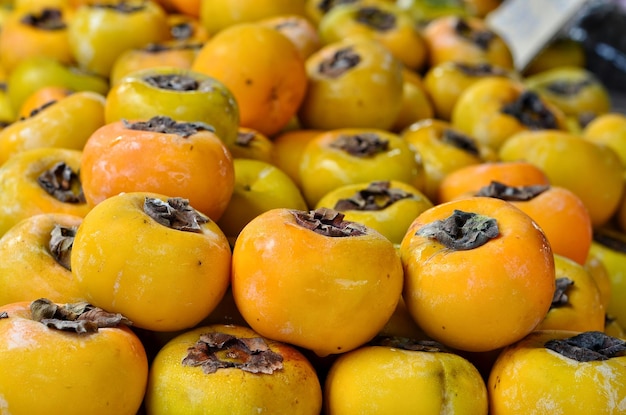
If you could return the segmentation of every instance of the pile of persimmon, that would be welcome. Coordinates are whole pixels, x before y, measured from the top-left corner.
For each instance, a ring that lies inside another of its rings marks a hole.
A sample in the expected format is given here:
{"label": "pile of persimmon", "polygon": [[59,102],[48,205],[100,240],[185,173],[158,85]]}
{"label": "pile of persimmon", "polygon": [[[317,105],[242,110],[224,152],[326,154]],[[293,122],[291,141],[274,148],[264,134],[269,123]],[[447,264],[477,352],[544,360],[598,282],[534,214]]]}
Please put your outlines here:
{"label": "pile of persimmon", "polygon": [[626,274],[626,117],[613,106],[610,92],[586,66],[583,46],[571,40],[554,40],[526,67],[520,68],[503,36],[492,29],[486,17],[502,3],[495,0],[466,0],[441,6],[395,0],[8,0],[0,8],[0,372],[0,413],[129,414],[251,413],[326,414],[402,413],[440,414],[623,413],[626,388]]}

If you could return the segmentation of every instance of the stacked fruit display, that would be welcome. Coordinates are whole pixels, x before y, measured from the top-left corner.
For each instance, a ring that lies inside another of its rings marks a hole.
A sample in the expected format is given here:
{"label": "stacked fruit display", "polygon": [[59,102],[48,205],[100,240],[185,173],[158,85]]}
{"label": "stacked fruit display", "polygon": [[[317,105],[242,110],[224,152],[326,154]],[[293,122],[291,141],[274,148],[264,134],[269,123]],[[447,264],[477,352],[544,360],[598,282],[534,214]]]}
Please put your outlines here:
{"label": "stacked fruit display", "polygon": [[0,414],[398,414],[626,414],[626,235],[626,117],[614,110],[608,89],[586,68],[581,49],[565,40],[551,43],[525,71],[516,70],[508,44],[486,24],[485,16],[500,5],[498,1],[478,0],[451,2],[372,0],[4,0],[0,23],[0,215]]}

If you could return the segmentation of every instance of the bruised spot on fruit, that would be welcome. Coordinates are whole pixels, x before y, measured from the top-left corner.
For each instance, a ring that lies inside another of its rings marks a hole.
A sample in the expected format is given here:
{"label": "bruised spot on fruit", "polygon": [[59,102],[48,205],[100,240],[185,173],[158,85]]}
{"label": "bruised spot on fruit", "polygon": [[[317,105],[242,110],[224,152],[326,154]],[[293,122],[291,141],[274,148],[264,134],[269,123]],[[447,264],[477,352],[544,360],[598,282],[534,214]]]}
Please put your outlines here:
{"label": "bruised spot on fruit", "polygon": [[543,346],[558,353],[565,357],[581,362],[602,361],[607,360],[614,357],[626,355],[626,341],[610,336],[598,331],[587,331],[565,339],[555,339],[547,341]]}
{"label": "bruised spot on fruit", "polygon": [[270,374],[283,369],[283,356],[271,350],[262,337],[241,338],[221,332],[211,332],[202,334],[196,343],[187,349],[187,354],[182,361],[183,366],[200,366],[205,374],[215,373],[218,369],[233,368],[256,374]]}
{"label": "bruised spot on fruit", "polygon": [[537,93],[526,90],[520,94],[516,100],[507,104],[502,107],[501,112],[514,117],[521,123],[532,130],[545,129],[558,129],[557,120],[555,116],[546,106]]}
{"label": "bruised spot on fruit", "polygon": [[256,135],[252,132],[239,131],[237,135],[235,142],[236,145],[243,147],[249,147],[250,145],[253,141]]}
{"label": "bruised spot on fruit", "polygon": [[[153,53],[155,54],[168,51],[191,50],[199,50],[204,45],[200,43],[194,43],[179,42],[175,43],[150,43],[141,49],[148,53]],[[173,75],[179,77],[181,75]]]}
{"label": "bruised spot on fruit", "polygon": [[622,253],[626,253],[626,238],[623,234],[605,229],[594,229],[593,234],[593,240],[598,243],[606,247],[618,252]]}
{"label": "bruised spot on fruit", "polygon": [[114,2],[99,2],[89,3],[89,6],[93,8],[109,9],[120,13],[129,14],[142,11],[146,8],[144,2],[132,2],[124,1]]}
{"label": "bruised spot on fruit", "polygon": [[392,30],[396,25],[397,18],[394,14],[384,11],[376,7],[361,7],[356,14],[355,19],[358,23],[363,24],[381,32]]}
{"label": "bruised spot on fruit", "polygon": [[59,101],[56,100],[51,100],[47,102],[46,102],[38,107],[31,110],[27,117],[20,117],[20,120],[24,120],[28,118],[30,118],[40,113],[47,108]]}
{"label": "bruised spot on fruit", "polygon": [[507,201],[528,201],[533,199],[550,188],[549,185],[510,186],[498,181],[491,181],[490,184],[479,189],[475,196],[491,197]]}
{"label": "bruised spot on fruit", "polygon": [[133,323],[119,313],[111,313],[85,302],[72,303],[63,305],[58,305],[44,297],[34,301],[30,304],[31,318],[36,321],[40,322],[48,327],[59,330],[76,332],[80,334],[97,332],[99,328],[112,328],[123,325],[129,326]]}
{"label": "bruised spot on fruit", "polygon": [[140,121],[132,123],[122,119],[125,128],[133,130],[147,131],[168,134],[175,134],[185,138],[189,137],[202,131],[206,131],[215,132],[214,126],[201,122],[178,122],[171,118],[166,116],[155,116],[146,121]]}
{"label": "bruised spot on fruit", "polygon": [[63,18],[61,10],[56,8],[44,8],[38,13],[29,13],[23,16],[20,20],[21,23],[41,30],[50,30],[48,31],[62,30],[66,28],[66,24]]}
{"label": "bruised spot on fruit", "polygon": [[143,80],[150,85],[156,88],[177,91],[195,91],[199,89],[199,82],[192,77],[179,74],[156,74],[144,76]]}
{"label": "bruised spot on fruit", "polygon": [[188,200],[180,197],[168,198],[166,202],[156,198],[146,197],[144,203],[143,209],[145,213],[161,225],[177,230],[191,232],[202,233],[202,229],[201,225],[209,222],[208,218],[202,215],[196,210],[191,207]]}
{"label": "bruised spot on fruit", "polygon": [[390,206],[400,200],[412,198],[416,198],[416,196],[401,189],[395,188],[390,188],[390,181],[376,181],[371,183],[364,189],[360,190],[349,198],[339,199],[335,204],[334,209],[340,211],[350,210],[367,211],[375,211],[382,210]]}
{"label": "bruised spot on fruit", "polygon": [[545,87],[546,90],[555,94],[566,97],[574,96],[580,93],[585,88],[593,84],[593,80],[589,78],[584,78],[579,80],[556,80],[547,84]]}
{"label": "bruised spot on fruit", "polygon": [[444,143],[452,145],[457,148],[478,157],[480,154],[479,148],[474,140],[468,136],[452,129],[448,128],[443,131],[441,139]]}
{"label": "bruised spot on fruit", "polygon": [[389,148],[389,141],[382,139],[378,134],[372,133],[364,133],[360,134],[352,134],[354,135],[343,134],[339,135],[330,145],[330,147],[336,148],[344,151],[353,156],[360,157],[368,157],[373,156],[379,153],[386,152]]}
{"label": "bruised spot on fruit", "polygon": [[433,340],[417,339],[395,336],[376,336],[369,344],[373,346],[382,346],[395,348],[403,350],[414,351],[438,353],[453,353],[445,345]]}
{"label": "bruised spot on fruit", "polygon": [[566,277],[556,278],[555,290],[553,298],[551,304],[550,309],[563,307],[569,305],[569,296],[566,294],[570,287],[574,285],[574,281]]}
{"label": "bruised spot on fruit", "polygon": [[355,67],[360,63],[361,59],[360,55],[355,52],[352,47],[348,47],[337,50],[331,57],[320,62],[318,70],[320,74],[329,78],[338,78],[346,72]]}
{"label": "bruised spot on fruit", "polygon": [[478,248],[499,235],[499,229],[496,219],[487,216],[455,209],[453,213],[447,218],[443,220],[437,220],[423,226],[416,231],[416,235],[436,240],[447,248],[454,250],[468,250]]}
{"label": "bruised spot on fruit", "polygon": [[466,75],[473,77],[500,76],[505,76],[507,73],[503,68],[496,67],[489,63],[474,63],[476,64],[461,62],[455,62],[454,65],[460,72]]}
{"label": "bruised spot on fruit", "polygon": [[37,180],[38,184],[49,194],[61,202],[74,204],[85,203],[85,199],[79,177],[77,173],[73,171],[71,167],[64,162],[59,162],[51,168],[41,173]]}
{"label": "bruised spot on fruit", "polygon": [[291,211],[295,218],[297,224],[305,228],[325,236],[334,237],[344,237],[365,235],[367,231],[366,227],[357,223],[343,220],[345,215],[335,210],[327,208],[321,208],[309,211],[299,211],[295,210]]}
{"label": "bruised spot on fruit", "polygon": [[494,33],[488,30],[475,30],[469,25],[465,19],[461,18],[457,18],[455,23],[453,27],[455,32],[461,37],[471,42],[483,50],[487,50],[491,42],[495,37]]}
{"label": "bruised spot on fruit", "polygon": [[75,227],[67,227],[57,224],[56,223],[52,231],[48,246],[50,252],[54,259],[61,265],[68,270],[71,270],[70,260],[72,248],[77,228]]}

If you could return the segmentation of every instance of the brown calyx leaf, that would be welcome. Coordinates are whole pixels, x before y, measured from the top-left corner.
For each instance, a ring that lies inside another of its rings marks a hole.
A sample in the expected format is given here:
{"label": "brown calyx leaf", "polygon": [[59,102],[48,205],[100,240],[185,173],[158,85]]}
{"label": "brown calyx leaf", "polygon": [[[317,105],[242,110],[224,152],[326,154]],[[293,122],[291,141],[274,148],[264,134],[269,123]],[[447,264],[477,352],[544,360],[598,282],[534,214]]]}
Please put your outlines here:
{"label": "brown calyx leaf", "polygon": [[74,204],[85,203],[85,199],[79,177],[77,173],[73,171],[71,167],[64,162],[58,162],[51,168],[41,173],[37,180],[38,184],[49,194],[61,202]]}
{"label": "brown calyx leaf", "polygon": [[380,153],[386,152],[389,148],[389,141],[382,139],[377,133],[363,133],[359,134],[351,134],[353,135],[343,134],[339,135],[330,145],[330,147],[337,148],[348,153],[353,156],[360,157],[370,157]]}
{"label": "brown calyx leaf", "polygon": [[42,9],[39,13],[26,13],[20,20],[21,23],[35,28],[37,29],[50,31],[61,30],[65,29],[67,26],[63,18],[61,9],[55,8],[51,8],[47,7]]}
{"label": "brown calyx leaf", "polygon": [[512,186],[510,186],[497,181],[491,181],[490,184],[479,189],[475,196],[491,197],[507,201],[529,201],[549,189],[549,185]]}
{"label": "brown calyx leaf", "polygon": [[491,65],[493,64],[482,62],[478,63],[454,62],[454,66],[460,71],[466,75],[473,77],[498,76],[504,76],[508,73],[502,68]]}
{"label": "brown calyx leaf", "polygon": [[175,134],[185,138],[189,137],[202,131],[216,132],[212,126],[202,122],[178,122],[167,116],[155,116],[146,121],[140,121],[131,123],[124,119],[122,121],[125,128],[133,130],[144,131],[148,131],[166,134]]}
{"label": "brown calyx leaf", "polygon": [[99,2],[89,3],[89,7],[96,8],[109,9],[118,12],[122,13],[127,14],[138,12],[144,9],[145,5],[141,2],[135,2],[135,4],[132,4],[127,1],[123,0],[122,1],[110,2]]}
{"label": "brown calyx leaf", "polygon": [[595,81],[589,77],[581,79],[577,80],[573,80],[563,79],[553,81],[546,85],[545,88],[548,91],[557,95],[568,97],[574,96],[580,93],[585,88],[592,85]]}
{"label": "brown calyx leaf", "polygon": [[478,248],[499,235],[499,229],[496,219],[487,216],[455,209],[453,213],[447,218],[443,220],[439,220],[426,224],[416,231],[415,235],[433,239],[445,246],[446,248],[454,250],[468,250]]}
{"label": "brown calyx leaf", "polygon": [[456,21],[453,27],[456,34],[466,39],[474,44],[483,50],[487,51],[491,42],[495,37],[494,33],[488,30],[476,30],[470,26],[466,20],[459,17]]}
{"label": "brown calyx leaf", "polygon": [[240,131],[237,135],[235,142],[235,144],[244,147],[248,147],[253,141],[255,137],[255,133],[251,132],[249,132]]}
{"label": "brown calyx leaf", "polygon": [[199,89],[199,82],[193,77],[180,74],[156,74],[144,76],[142,79],[151,86],[161,89],[177,91],[195,91]]}
{"label": "brown calyx leaf", "polygon": [[376,30],[376,31],[383,32],[391,30],[396,26],[397,19],[395,15],[380,9],[380,8],[373,6],[365,6],[358,9],[355,18],[356,22],[363,24]]}
{"label": "brown calyx leaf", "polygon": [[598,243],[612,250],[622,253],[626,253],[626,235],[620,232],[603,229],[598,229],[593,230],[593,240]]}
{"label": "brown calyx leaf", "polygon": [[468,136],[460,132],[450,128],[445,128],[441,138],[442,142],[449,144],[472,155],[476,157],[480,157],[480,152],[477,144],[475,140]]}
{"label": "brown calyx leaf", "polygon": [[150,43],[145,46],[142,50],[149,53],[158,53],[170,51],[187,50],[198,50],[204,45],[200,43],[177,42],[175,43]]}
{"label": "brown calyx leaf", "polygon": [[283,356],[270,349],[265,340],[260,337],[248,338],[241,338],[221,332],[212,332],[202,334],[197,342],[187,350],[187,355],[182,359],[182,364],[186,366],[200,366],[205,374],[215,373],[218,369],[227,368],[235,368],[252,373],[271,374],[275,371],[283,369]]}
{"label": "brown calyx leaf", "polygon": [[291,211],[295,218],[297,224],[305,228],[313,231],[319,234],[330,237],[339,237],[358,236],[366,234],[367,230],[365,226],[357,223],[343,220],[345,215],[335,210],[327,208],[319,208],[308,212],[293,210]]}
{"label": "brown calyx leaf", "polygon": [[50,237],[48,248],[54,259],[61,265],[68,270],[71,270],[70,257],[71,259],[71,252],[77,228],[73,227],[68,228],[59,224],[55,224]]}
{"label": "brown calyx leaf", "polygon": [[8,312],[4,311],[0,313],[0,319],[4,319],[9,318]]}
{"label": "brown calyx leaf", "polygon": [[556,279],[555,290],[550,308],[550,309],[562,307],[569,305],[569,297],[567,294],[568,289],[573,285],[574,285],[574,281],[566,277],[561,277]]}
{"label": "brown calyx leaf", "polygon": [[20,117],[20,121],[30,118],[40,113],[47,108],[58,102],[57,100],[51,100],[47,102],[46,102],[38,107],[31,110],[27,117],[23,117],[23,116]]}
{"label": "brown calyx leaf", "polygon": [[209,222],[209,219],[201,214],[190,206],[188,200],[180,197],[172,198],[168,198],[166,202],[156,198],[146,197],[144,203],[143,209],[146,214],[162,225],[177,230],[191,232],[202,233],[202,229],[201,225]]}
{"label": "brown calyx leaf", "polygon": [[355,3],[360,0],[322,0],[318,2],[316,7],[323,13],[321,14],[326,14],[329,10],[336,6],[343,4],[350,4]]}
{"label": "brown calyx leaf", "polygon": [[516,100],[505,105],[501,109],[501,113],[515,117],[520,123],[532,130],[549,129],[558,129],[557,119],[553,113],[548,108],[541,99],[538,94],[532,91],[526,90],[519,95]]}
{"label": "brown calyx leaf", "polygon": [[439,353],[452,353],[445,345],[433,340],[420,340],[403,337],[393,336],[376,336],[369,344],[373,346],[382,346],[411,351],[415,351]]}
{"label": "brown calyx leaf", "polygon": [[607,360],[611,358],[626,355],[626,341],[605,334],[599,331],[587,331],[565,339],[555,339],[547,341],[543,346],[558,353],[566,357],[580,362],[601,361]]}
{"label": "brown calyx leaf", "polygon": [[360,63],[361,59],[360,55],[355,52],[352,47],[346,47],[336,51],[332,57],[321,62],[318,69],[319,73],[329,78],[338,78],[346,72]]}
{"label": "brown calyx leaf", "polygon": [[415,195],[404,191],[404,190],[390,187],[390,181],[373,181],[366,188],[359,191],[349,198],[343,199],[339,199],[333,208],[338,211],[354,210],[365,211],[375,211],[382,210],[390,206],[399,200],[408,199],[414,199]]}
{"label": "brown calyx leaf", "polygon": [[40,322],[48,327],[65,331],[72,331],[80,334],[97,332],[99,328],[113,328],[122,325],[131,326],[132,322],[120,314],[107,312],[86,302],[82,302],[62,305],[58,305],[47,299],[43,298],[34,301],[30,304],[31,316],[32,319]]}

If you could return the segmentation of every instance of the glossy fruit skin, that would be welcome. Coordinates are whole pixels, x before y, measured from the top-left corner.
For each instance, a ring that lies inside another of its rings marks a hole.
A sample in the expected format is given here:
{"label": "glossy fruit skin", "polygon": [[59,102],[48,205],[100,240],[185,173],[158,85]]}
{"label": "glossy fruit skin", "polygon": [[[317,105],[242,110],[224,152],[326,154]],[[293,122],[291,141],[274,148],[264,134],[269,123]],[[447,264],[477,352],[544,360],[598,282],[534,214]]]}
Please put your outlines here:
{"label": "glossy fruit skin", "polygon": [[394,189],[403,191],[411,195],[411,197],[399,200],[381,210],[363,210],[337,209],[336,203],[342,199],[350,198],[359,192],[367,189],[371,182],[367,182],[344,185],[332,190],[321,198],[315,206],[317,208],[325,207],[338,210],[345,214],[345,220],[361,223],[379,232],[389,239],[393,244],[399,244],[413,220],[425,210],[431,208],[433,204],[421,191],[406,183],[394,180],[389,182],[389,189],[393,191]]}
{"label": "glossy fruit skin", "polygon": [[261,24],[249,23],[242,23],[225,28],[207,41],[199,52],[192,66],[193,70],[215,78],[223,82],[236,98],[240,112],[240,125],[255,129],[268,136],[272,136],[280,131],[288,124],[302,103],[307,87],[307,77],[304,61],[295,45],[287,38],[274,29]]}
{"label": "glossy fruit skin", "polygon": [[167,40],[169,36],[169,29],[166,14],[162,8],[152,0],[138,2],[128,2],[127,6],[131,11],[124,11],[111,7],[95,4],[82,6],[78,8],[68,26],[68,34],[71,51],[80,68],[108,78],[116,58],[123,52],[129,49]]}
{"label": "glossy fruit skin", "polygon": [[[260,411],[270,413],[287,413],[297,415],[316,415],[320,413],[322,402],[322,393],[320,384],[314,368],[301,352],[289,345],[265,338],[270,350],[283,355],[283,369],[269,374],[247,372],[237,368],[222,368],[211,374],[204,373],[202,368],[181,365],[181,361],[187,354],[187,349],[195,343],[203,333],[220,332],[243,338],[262,337],[249,328],[236,325],[211,324],[187,331],[171,340],[159,351],[152,365],[146,397],[147,415],[184,414],[225,414],[242,415]],[[195,395],[197,399],[188,399]]]}
{"label": "glossy fruit skin", "polygon": [[341,353],[357,348],[375,336],[393,313],[399,298],[402,285],[402,266],[393,244],[378,232],[371,230],[361,236],[331,237],[322,235],[297,224],[293,212],[288,209],[274,209],[257,216],[240,233],[233,250],[232,289],[235,302],[242,315],[254,330],[265,336],[311,350],[319,356]]}
{"label": "glossy fruit skin", "polygon": [[86,200],[90,206],[94,206],[121,192],[132,192],[139,191],[160,193],[173,197],[182,197],[188,199],[191,205],[214,220],[218,220],[225,210],[232,194],[234,185],[234,169],[232,157],[225,144],[213,133],[206,130],[199,130],[187,138],[179,134],[137,130],[127,127],[122,120],[103,125],[90,136],[85,145],[81,162],[81,176]]}
{"label": "glossy fruit skin", "polygon": [[600,301],[605,311],[607,310],[610,303],[612,284],[608,270],[603,261],[599,257],[597,251],[591,251],[591,248],[587,259],[583,266],[584,268],[594,281],[598,289],[600,297]]}
{"label": "glossy fruit skin", "polygon": [[596,117],[586,125],[582,131],[582,136],[586,139],[593,142],[603,144],[615,150],[623,164],[626,165],[626,116],[620,113],[610,112],[612,113],[601,114]]}
{"label": "glossy fruit skin", "polygon": [[536,413],[564,413],[573,415],[594,413],[601,414],[619,413],[623,411],[623,397],[626,393],[626,382],[624,369],[626,357],[622,356],[602,361],[580,362],[567,358],[544,347],[545,342],[549,340],[570,338],[580,332],[553,330],[534,332],[521,341],[504,350],[495,363],[488,380],[488,391],[490,398],[490,415],[510,415]]}
{"label": "glossy fruit skin", "polygon": [[[333,190],[344,185],[377,180],[396,180],[404,182],[422,190],[423,167],[415,153],[404,140],[397,135],[386,131],[366,128],[347,128],[331,130],[319,135],[309,142],[302,153],[300,167],[301,188],[309,206],[315,206],[321,197]],[[388,142],[388,149],[366,157],[357,156],[336,147],[334,143],[338,142],[343,136],[357,136],[361,134],[372,134]]]}
{"label": "glossy fruit skin", "polygon": [[90,135],[104,125],[105,96],[89,91],[80,91],[67,96],[49,106],[42,109],[37,113],[23,120],[18,120],[0,131],[0,165],[7,161],[13,155],[31,149],[52,147],[78,150],[82,150]]}
{"label": "glossy fruit skin", "polygon": [[67,164],[75,174],[79,169],[82,152],[78,150],[51,148],[42,148],[25,151],[14,156],[0,167],[0,236],[21,220],[37,214],[54,212],[70,214],[83,217],[89,212],[90,208],[85,202],[65,202],[49,194],[38,182],[38,177],[45,172],[61,162]]}
{"label": "glossy fruit skin", "polygon": [[302,59],[305,60],[321,47],[321,40],[317,28],[309,19],[304,16],[296,14],[283,14],[258,20],[257,23],[263,25],[273,28],[288,38],[296,47],[299,52]]}
{"label": "glossy fruit skin", "polygon": [[445,121],[431,118],[413,123],[401,133],[401,137],[410,144],[420,156],[424,168],[425,178],[424,193],[431,201],[437,201],[440,184],[446,175],[462,167],[478,164],[488,160],[494,161],[496,157],[495,153],[491,148],[464,134]]}
{"label": "glossy fruit skin", "polygon": [[[104,415],[114,413],[122,415],[135,415],[141,404],[148,379],[148,363],[145,350],[139,338],[127,327],[101,328],[96,332],[83,335],[58,331],[32,319],[28,302],[19,302],[0,307],[0,312],[7,312],[8,318],[0,319],[0,366],[11,369],[0,374],[0,388],[3,393],[3,410],[14,415],[42,413],[49,411],[53,413]],[[33,399],[42,393],[47,399]]]}
{"label": "glossy fruit skin", "polygon": [[174,331],[192,327],[206,317],[220,301],[228,287],[231,255],[227,239],[217,225],[211,220],[201,225],[201,231],[197,233],[178,230],[160,224],[142,211],[146,196],[166,201],[167,196],[144,192],[131,192],[113,196],[94,207],[84,219],[76,234],[71,259],[72,271],[80,288],[89,302],[112,312],[119,312],[126,316],[138,327],[156,331]]}
{"label": "glossy fruit skin", "polygon": [[54,86],[45,86],[35,91],[26,98],[22,105],[21,105],[17,114],[17,119],[24,119],[30,117],[35,112],[40,111],[43,106],[49,104],[54,101],[58,101],[72,94],[75,91],[59,86]]}
{"label": "glossy fruit skin", "polygon": [[405,68],[403,71],[403,84],[402,103],[400,111],[394,123],[391,128],[392,132],[400,133],[414,123],[423,120],[433,118],[435,114],[432,102],[425,88],[421,77],[418,73]]}
{"label": "glossy fruit skin", "polygon": [[437,415],[449,410],[456,414],[487,414],[488,401],[485,384],[476,368],[468,361],[455,353],[402,350],[404,349],[384,346],[366,346],[341,355],[332,365],[325,382],[325,407],[327,415],[340,414],[346,415],[372,413],[418,413],[426,415]]}
{"label": "glossy fruit skin", "polygon": [[490,161],[464,167],[450,173],[443,178],[439,188],[438,197],[439,202],[447,202],[466,194],[472,192],[474,193],[484,186],[488,186],[492,181],[497,181],[512,186],[549,185],[549,180],[545,173],[538,167],[531,163],[521,160],[516,161]]}
{"label": "glossy fruit skin", "polygon": [[217,0],[201,0],[199,19],[206,29],[208,33],[212,35],[230,26],[241,23],[248,22],[255,22],[267,18],[282,15],[295,14],[293,15],[305,16],[305,0],[229,0],[225,1]]}
{"label": "glossy fruit skin", "polygon": [[[497,151],[509,137],[519,132],[531,130],[531,126],[527,125],[514,116],[502,111],[506,106],[511,105],[520,99],[526,90],[523,84],[519,81],[507,78],[490,77],[481,79],[465,89],[458,98],[451,114],[451,121],[454,126]],[[554,118],[554,125],[549,129],[563,130],[567,129],[565,113],[539,96],[539,101]],[[547,127],[541,127],[538,129],[547,129]]]}
{"label": "glossy fruit skin", "polygon": [[69,228],[77,228],[82,221],[82,217],[67,214],[51,213],[43,213],[26,218],[15,225],[0,238],[0,254],[4,259],[0,264],[0,283],[3,287],[0,297],[0,306],[16,302],[27,301],[43,297],[59,303],[70,303],[82,300],[82,296],[74,281],[70,270],[61,265],[50,252],[49,244],[52,230],[58,225]]}
{"label": "glossy fruit skin", "polygon": [[567,304],[551,308],[546,317],[535,330],[565,330],[582,332],[587,331],[603,331],[605,326],[605,316],[606,312],[601,300],[599,289],[590,274],[578,263],[560,255],[555,255],[556,278],[567,278],[573,281],[573,285],[566,289]]}
{"label": "glossy fruit skin", "polygon": [[[105,109],[105,120],[107,124],[124,119],[130,120],[137,119],[148,119],[154,116],[168,116],[177,121],[198,122],[203,122],[215,127],[215,133],[227,144],[235,140],[240,120],[240,113],[239,106],[233,93],[219,80],[193,70],[173,67],[158,67],[139,70],[126,76],[107,93]],[[168,76],[188,78],[192,79],[198,84],[196,89],[183,91],[155,86],[145,80],[162,76]]]}
{"label": "glossy fruit skin", "polygon": [[[325,130],[341,128],[375,128],[387,130],[391,128],[399,115],[402,105],[403,83],[402,64],[384,46],[373,40],[361,37],[354,37],[326,45],[311,55],[306,61],[306,69],[308,76],[308,84],[305,97],[298,112],[298,117],[304,128]],[[341,61],[340,56],[350,55],[358,63],[337,74],[320,69],[325,66],[333,66],[333,62]]]}
{"label": "glossy fruit skin", "polygon": [[[599,145],[583,139],[574,134],[563,131],[549,130],[544,131],[526,131],[518,133],[508,139],[499,150],[499,158],[504,161],[523,160],[534,164],[544,171],[553,185],[563,187],[575,193],[583,202],[587,208],[594,227],[604,225],[617,211],[623,190],[623,165],[616,152],[607,146]],[[583,171],[590,173],[582,175],[578,173]],[[567,154],[566,163],[563,158]]]}
{"label": "glossy fruit skin", "polygon": [[296,185],[301,188],[300,168],[301,158],[303,152],[307,145],[314,137],[323,132],[322,130],[300,129],[296,129],[283,132],[273,138],[273,142],[271,159],[273,164],[289,175]]}
{"label": "glossy fruit skin", "polygon": [[[511,344],[531,332],[544,319],[552,300],[555,284],[554,256],[545,235],[527,215],[507,202],[494,198],[474,197],[437,205],[418,216],[409,229],[400,246],[405,278],[403,297],[412,316],[428,336],[452,348],[473,352],[489,351]],[[417,231],[425,225],[449,217],[456,209],[466,212],[475,213],[496,219],[499,235],[476,248],[464,250],[449,249],[434,239],[419,235]]]}
{"label": "glossy fruit skin", "polygon": [[[626,291],[626,266],[626,251],[617,247],[612,247],[598,240],[594,240],[591,245],[590,254],[599,259],[606,266],[611,284],[610,297],[606,311],[609,316],[617,319],[618,323],[623,326],[626,325],[626,308],[623,301],[623,296]],[[620,231],[616,233],[609,233],[609,235],[613,235],[615,239],[623,245],[626,239]]]}
{"label": "glossy fruit skin", "polygon": [[364,36],[375,40],[381,43],[390,50],[395,57],[408,69],[419,71],[423,68],[426,62],[427,49],[422,33],[408,12],[391,3],[381,2],[371,4],[355,2],[346,4],[340,4],[328,11],[319,22],[318,29],[323,43],[327,44],[339,41],[351,36]]}

